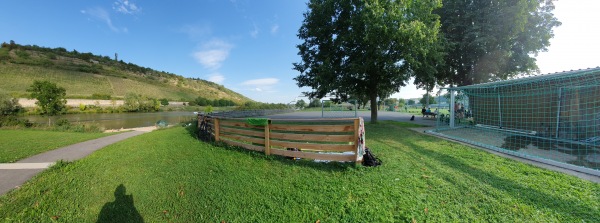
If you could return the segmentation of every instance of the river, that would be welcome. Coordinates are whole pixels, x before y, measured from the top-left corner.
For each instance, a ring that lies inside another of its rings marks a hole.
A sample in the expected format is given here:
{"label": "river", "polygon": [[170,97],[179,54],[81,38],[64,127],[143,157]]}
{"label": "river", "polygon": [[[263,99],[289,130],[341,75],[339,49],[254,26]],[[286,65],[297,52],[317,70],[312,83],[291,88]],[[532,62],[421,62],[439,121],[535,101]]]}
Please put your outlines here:
{"label": "river", "polygon": [[[59,119],[67,119],[73,124],[80,123],[84,124],[91,123],[98,125],[106,129],[134,128],[139,127],[154,126],[158,120],[165,120],[169,125],[173,124],[177,124],[181,122],[194,120],[197,116],[192,112],[153,112],[151,113],[93,113],[71,114],[67,114],[59,116],[55,116],[50,119],[54,122]],[[32,115],[23,117],[35,123],[48,123],[48,117]]]}

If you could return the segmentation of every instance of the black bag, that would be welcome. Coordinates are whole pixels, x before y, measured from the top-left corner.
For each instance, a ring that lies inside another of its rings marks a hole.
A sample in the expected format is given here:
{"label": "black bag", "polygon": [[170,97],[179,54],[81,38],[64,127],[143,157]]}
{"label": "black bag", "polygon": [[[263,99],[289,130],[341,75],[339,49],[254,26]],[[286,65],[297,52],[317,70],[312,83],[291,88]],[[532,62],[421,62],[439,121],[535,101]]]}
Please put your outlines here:
{"label": "black bag", "polygon": [[369,148],[365,148],[365,154],[363,155],[363,159],[362,164],[365,166],[378,166],[382,164],[381,160],[375,157],[375,155],[371,152]]}

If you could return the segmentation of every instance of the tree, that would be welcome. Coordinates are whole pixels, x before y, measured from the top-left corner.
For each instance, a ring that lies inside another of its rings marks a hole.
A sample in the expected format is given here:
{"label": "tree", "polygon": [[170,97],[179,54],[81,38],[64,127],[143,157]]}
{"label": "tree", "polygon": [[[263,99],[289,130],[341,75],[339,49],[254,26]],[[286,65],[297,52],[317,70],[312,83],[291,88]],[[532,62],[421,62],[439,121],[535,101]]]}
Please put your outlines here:
{"label": "tree", "polygon": [[415,105],[416,103],[413,99],[409,99],[407,103],[407,105]]}
{"label": "tree", "polygon": [[444,0],[444,6],[436,12],[441,16],[441,31],[447,44],[444,57],[444,68],[439,70],[437,78],[448,84],[462,86],[510,78],[522,73],[529,73],[537,70],[535,57],[538,52],[545,51],[550,44],[549,40],[554,36],[552,29],[562,24],[551,14],[554,7],[552,0],[490,0],[486,1],[470,0]]}
{"label": "tree", "polygon": [[312,91],[303,93],[311,98],[322,98],[328,94],[332,94],[341,101],[347,101],[350,95],[367,95],[371,103],[371,122],[377,123],[377,97],[384,98],[399,90],[412,75],[419,75],[413,72],[420,69],[420,61],[437,43],[437,34],[439,27],[439,17],[431,11],[441,6],[441,0],[423,1],[368,0],[364,1],[340,0],[311,0],[308,4],[308,11],[304,15],[304,20],[297,36],[305,42],[297,46],[302,62],[294,63],[294,69],[302,73],[295,78],[299,87],[311,87]]}
{"label": "tree", "polygon": [[164,106],[170,105],[169,104],[169,103],[168,99],[164,98],[163,98],[161,99],[160,100],[160,104]]}
{"label": "tree", "polygon": [[309,104],[309,107],[321,107],[321,103],[319,99],[318,98],[315,98],[311,99],[311,100]]}
{"label": "tree", "polygon": [[142,100],[141,98],[142,96],[138,94],[131,92],[127,92],[124,99],[124,106],[127,111],[137,111],[141,110],[142,104]]}
{"label": "tree", "polygon": [[406,100],[402,98],[399,98],[398,101],[398,106],[400,107],[404,107],[406,104]]}
{"label": "tree", "polygon": [[[427,94],[424,94],[422,98],[419,100],[420,104],[424,105],[424,106],[426,105],[435,104],[436,102],[434,98],[430,94],[426,93]],[[428,100],[430,101],[427,101]]]}
{"label": "tree", "polygon": [[2,92],[0,92],[0,118],[4,117],[5,116],[12,116],[17,114],[23,111],[23,110],[22,106],[18,103],[18,99],[13,97],[6,93]]}
{"label": "tree", "polygon": [[[66,106],[66,92],[65,88],[59,87],[54,83],[46,81],[36,81],[26,90],[31,93],[30,97],[37,99],[36,105],[40,107],[41,114],[51,116],[64,113]],[[50,117],[49,119],[49,125],[50,123]]]}
{"label": "tree", "polygon": [[301,99],[297,101],[295,105],[295,107],[300,108],[302,108],[306,106],[306,102],[302,99]]}
{"label": "tree", "polygon": [[394,98],[386,98],[385,100],[384,98],[384,103],[387,105],[394,105],[394,106],[398,104],[398,99]]}

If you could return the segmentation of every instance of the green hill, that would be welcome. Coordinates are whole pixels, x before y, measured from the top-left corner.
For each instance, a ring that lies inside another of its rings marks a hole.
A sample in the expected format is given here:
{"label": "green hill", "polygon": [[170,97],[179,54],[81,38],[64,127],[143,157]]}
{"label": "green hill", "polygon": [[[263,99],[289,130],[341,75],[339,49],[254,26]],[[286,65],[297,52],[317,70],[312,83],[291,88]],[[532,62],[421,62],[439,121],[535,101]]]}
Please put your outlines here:
{"label": "green hill", "polygon": [[44,80],[53,82],[66,89],[68,98],[86,98],[93,99],[98,96],[110,96],[114,98],[123,98],[127,92],[132,92],[153,98],[166,98],[173,101],[190,101],[198,97],[209,99],[227,99],[239,104],[252,100],[221,85],[201,79],[187,78],[174,74],[162,71],[158,71],[133,64],[114,60],[106,56],[100,56],[89,53],[80,53],[75,50],[69,51],[63,48],[46,48],[37,46],[19,45],[11,41],[11,43],[2,43],[0,50],[0,89],[19,97],[25,97],[29,94],[25,90],[36,80]]}

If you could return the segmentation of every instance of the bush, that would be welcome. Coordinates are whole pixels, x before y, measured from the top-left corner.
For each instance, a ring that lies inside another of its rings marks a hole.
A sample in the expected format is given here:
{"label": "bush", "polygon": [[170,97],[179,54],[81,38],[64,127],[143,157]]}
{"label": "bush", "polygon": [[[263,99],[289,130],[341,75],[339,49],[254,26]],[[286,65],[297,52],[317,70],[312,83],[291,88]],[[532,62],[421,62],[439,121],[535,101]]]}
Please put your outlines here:
{"label": "bush", "polygon": [[16,115],[24,111],[23,107],[18,103],[18,99],[14,98],[9,95],[5,93],[0,92],[0,116],[11,116]]}
{"label": "bush", "polygon": [[31,55],[27,52],[22,50],[17,50],[15,53],[18,57],[24,59],[28,59],[30,56]]}
{"label": "bush", "polygon": [[0,127],[20,127],[29,128],[34,126],[34,123],[32,123],[27,119],[20,119],[14,116],[0,116]]}
{"label": "bush", "polygon": [[55,124],[55,125],[60,127],[69,126],[71,125],[69,120],[65,119],[60,119],[56,121]]}
{"label": "bush", "polygon": [[168,99],[164,98],[162,99],[160,99],[160,101],[161,105],[165,106],[169,105],[169,103]]}

